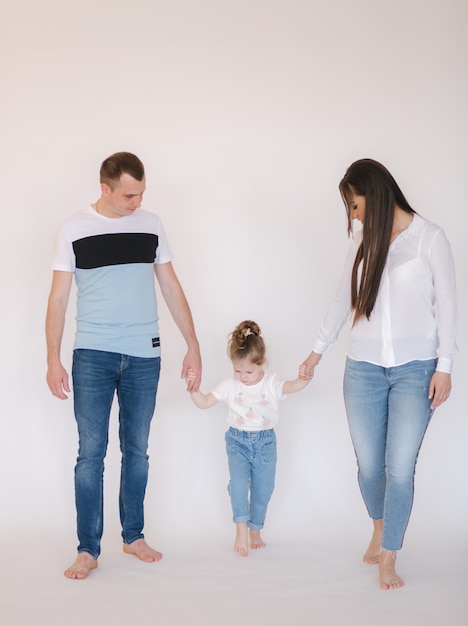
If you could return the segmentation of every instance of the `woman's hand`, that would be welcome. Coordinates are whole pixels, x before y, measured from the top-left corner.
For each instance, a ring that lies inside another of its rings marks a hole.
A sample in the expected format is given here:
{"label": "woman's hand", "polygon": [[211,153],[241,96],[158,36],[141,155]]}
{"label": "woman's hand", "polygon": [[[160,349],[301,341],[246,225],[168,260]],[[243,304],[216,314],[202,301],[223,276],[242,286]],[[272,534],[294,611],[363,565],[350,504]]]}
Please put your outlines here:
{"label": "woman's hand", "polygon": [[313,378],[316,365],[321,361],[322,355],[312,351],[310,355],[307,358],[301,365],[299,369],[299,377],[303,380],[310,380]]}
{"label": "woman's hand", "polygon": [[429,388],[429,399],[432,399],[431,409],[435,409],[448,399],[451,391],[451,374],[436,371],[432,377]]}

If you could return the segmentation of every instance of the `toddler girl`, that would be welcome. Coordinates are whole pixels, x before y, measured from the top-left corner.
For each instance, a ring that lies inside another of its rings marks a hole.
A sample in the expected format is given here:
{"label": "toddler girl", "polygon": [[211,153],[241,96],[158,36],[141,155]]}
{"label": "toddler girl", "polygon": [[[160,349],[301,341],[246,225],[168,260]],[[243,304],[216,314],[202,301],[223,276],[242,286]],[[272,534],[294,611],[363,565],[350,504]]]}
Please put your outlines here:
{"label": "toddler girl", "polygon": [[[228,430],[225,436],[230,476],[228,488],[233,512],[233,520],[236,524],[236,535],[234,550],[242,556],[248,556],[248,538],[252,549],[265,547],[259,531],[263,528],[268,504],[273,491],[276,467],[276,438],[273,426],[278,422],[278,400],[289,394],[302,390],[310,380],[298,378],[291,381],[283,381],[276,374],[265,372],[265,346],[259,326],[254,321],[243,321],[233,331],[229,340],[228,351],[233,367],[233,377],[224,380],[207,395],[198,390],[189,392],[193,401],[199,408],[208,409],[223,400],[228,406]],[[187,381],[195,379],[195,371],[188,370]]]}

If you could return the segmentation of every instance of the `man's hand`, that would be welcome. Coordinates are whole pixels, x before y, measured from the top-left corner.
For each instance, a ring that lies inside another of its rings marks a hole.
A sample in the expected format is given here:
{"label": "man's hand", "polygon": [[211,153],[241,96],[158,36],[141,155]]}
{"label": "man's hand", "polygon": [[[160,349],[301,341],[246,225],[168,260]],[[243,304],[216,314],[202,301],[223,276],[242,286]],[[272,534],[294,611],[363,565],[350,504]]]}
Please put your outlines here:
{"label": "man's hand", "polygon": [[51,393],[56,397],[63,400],[69,397],[65,394],[70,392],[69,381],[69,377],[67,372],[60,362],[59,363],[49,366],[46,379]]}
{"label": "man's hand", "polygon": [[200,353],[198,349],[193,349],[195,350],[188,351],[184,359],[182,368],[181,377],[187,381],[187,391],[191,392],[194,391],[198,391],[201,383],[201,378],[202,366]]}
{"label": "man's hand", "polygon": [[188,369],[185,378],[185,380],[187,384],[187,391],[188,389],[190,384],[191,384],[196,380],[197,376],[196,372],[192,369]]}

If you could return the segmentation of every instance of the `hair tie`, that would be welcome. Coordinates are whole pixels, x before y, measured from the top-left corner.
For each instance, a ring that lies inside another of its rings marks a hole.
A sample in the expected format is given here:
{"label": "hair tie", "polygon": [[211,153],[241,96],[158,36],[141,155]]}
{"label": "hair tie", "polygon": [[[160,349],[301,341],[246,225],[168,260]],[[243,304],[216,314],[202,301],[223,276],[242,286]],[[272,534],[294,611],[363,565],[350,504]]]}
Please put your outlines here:
{"label": "hair tie", "polygon": [[249,335],[259,336],[259,333],[256,332],[250,328],[247,328],[242,331],[242,335],[245,340]]}

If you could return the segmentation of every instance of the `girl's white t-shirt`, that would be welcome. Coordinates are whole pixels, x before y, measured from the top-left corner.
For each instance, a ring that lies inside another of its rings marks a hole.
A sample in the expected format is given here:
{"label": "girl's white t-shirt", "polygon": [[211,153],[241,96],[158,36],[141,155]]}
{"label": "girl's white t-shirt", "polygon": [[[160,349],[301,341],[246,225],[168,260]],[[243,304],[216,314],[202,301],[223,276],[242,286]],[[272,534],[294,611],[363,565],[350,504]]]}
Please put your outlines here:
{"label": "girl's white t-shirt", "polygon": [[278,405],[280,399],[284,398],[283,389],[284,381],[280,379],[276,373],[265,372],[261,381],[254,385],[246,385],[233,378],[225,379],[211,392],[218,401],[223,401],[228,407],[227,423],[234,428],[245,431],[258,431],[273,428],[279,419]]}

